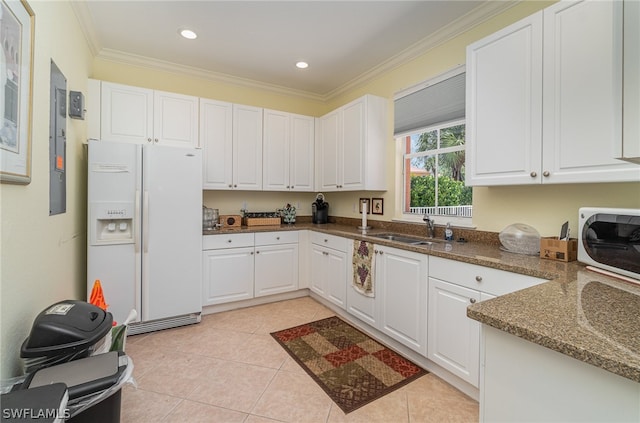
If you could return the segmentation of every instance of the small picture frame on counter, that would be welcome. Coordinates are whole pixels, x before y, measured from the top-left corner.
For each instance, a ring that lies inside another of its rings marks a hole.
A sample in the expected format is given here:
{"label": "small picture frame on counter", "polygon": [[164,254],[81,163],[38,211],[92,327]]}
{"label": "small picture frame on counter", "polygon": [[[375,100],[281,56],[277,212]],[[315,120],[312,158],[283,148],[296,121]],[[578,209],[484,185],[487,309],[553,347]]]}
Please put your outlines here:
{"label": "small picture frame on counter", "polygon": [[358,210],[361,215],[363,211],[363,207],[366,203],[366,206],[367,214],[371,214],[370,199],[368,198],[360,198],[359,201],[359,206]]}
{"label": "small picture frame on counter", "polygon": [[382,198],[372,198],[371,208],[371,212],[372,214],[381,215],[383,214],[383,209],[384,199]]}

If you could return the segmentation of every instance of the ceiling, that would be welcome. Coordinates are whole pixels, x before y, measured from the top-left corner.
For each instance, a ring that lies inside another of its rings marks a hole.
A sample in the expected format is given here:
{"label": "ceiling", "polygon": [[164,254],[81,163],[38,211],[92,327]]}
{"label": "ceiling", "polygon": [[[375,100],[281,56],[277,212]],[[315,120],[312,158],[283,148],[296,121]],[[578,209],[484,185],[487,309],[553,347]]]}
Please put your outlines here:
{"label": "ceiling", "polygon": [[[196,74],[214,79],[220,79],[318,98],[326,99],[424,52],[430,48],[512,5],[515,2],[474,0],[434,1],[295,1],[218,1],[160,0],[152,1],[87,0],[71,2],[95,55],[106,59]],[[190,28],[199,35],[195,40],[183,39],[178,33],[179,28]],[[310,66],[305,70],[296,69],[295,63],[301,60],[308,62]]]}

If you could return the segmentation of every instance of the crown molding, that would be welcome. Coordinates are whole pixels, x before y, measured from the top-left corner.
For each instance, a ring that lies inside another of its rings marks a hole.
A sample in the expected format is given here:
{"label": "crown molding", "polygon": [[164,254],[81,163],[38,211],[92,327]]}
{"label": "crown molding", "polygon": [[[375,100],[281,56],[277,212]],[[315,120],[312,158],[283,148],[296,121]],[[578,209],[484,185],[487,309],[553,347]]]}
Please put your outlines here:
{"label": "crown molding", "polygon": [[382,63],[332,91],[328,92],[325,96],[328,100],[365,84],[373,80],[379,76],[401,66],[433,49],[440,45],[500,14],[520,3],[523,0],[509,0],[507,1],[490,1],[485,3],[457,19],[448,25],[404,50]]}
{"label": "crown molding", "polygon": [[325,96],[306,91],[294,89],[251,79],[238,77],[222,73],[205,70],[200,68],[183,65],[142,56],[109,49],[103,49],[97,54],[96,58],[111,62],[124,64],[152,70],[158,70],[178,74],[182,76],[186,75],[215,82],[228,84],[242,87],[246,87],[269,91],[279,94],[287,95],[306,98],[317,101],[326,101]]}
{"label": "crown molding", "polygon": [[91,15],[84,1],[71,1],[69,3],[75,15],[89,47],[91,53],[94,57],[101,51],[101,45],[94,29]]}
{"label": "crown molding", "polygon": [[92,26],[92,19],[87,7],[83,2],[70,2],[91,51],[95,58],[122,64],[162,71],[183,75],[187,75],[215,82],[268,91],[283,95],[300,97],[316,101],[326,102],[349,91],[362,86],[380,76],[424,54],[430,50],[444,43],[517,5],[523,0],[510,0],[506,1],[488,1],[431,35],[416,43],[387,60],[339,87],[326,93],[321,94],[303,90],[299,90],[265,82],[197,68],[109,49],[101,48],[99,41]]}

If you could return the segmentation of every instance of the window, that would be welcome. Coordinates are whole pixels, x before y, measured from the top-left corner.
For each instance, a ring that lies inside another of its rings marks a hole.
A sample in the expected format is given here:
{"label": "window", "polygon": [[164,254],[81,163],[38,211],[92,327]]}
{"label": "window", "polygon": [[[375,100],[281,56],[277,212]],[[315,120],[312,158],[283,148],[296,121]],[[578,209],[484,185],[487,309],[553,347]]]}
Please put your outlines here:
{"label": "window", "polygon": [[400,165],[397,190],[401,195],[398,213],[410,219],[414,216],[421,218],[425,214],[436,217],[439,224],[451,221],[457,224],[469,224],[472,216],[472,188],[465,186],[465,80],[464,65],[424,83],[418,88],[414,88],[407,94],[397,96],[395,102],[395,134]]}
{"label": "window", "polygon": [[442,215],[452,217],[472,217],[472,187],[465,187],[465,128],[464,119],[431,127],[419,132],[399,138],[399,142],[404,144],[403,159],[403,182],[404,199],[402,212],[406,214],[433,215]]}

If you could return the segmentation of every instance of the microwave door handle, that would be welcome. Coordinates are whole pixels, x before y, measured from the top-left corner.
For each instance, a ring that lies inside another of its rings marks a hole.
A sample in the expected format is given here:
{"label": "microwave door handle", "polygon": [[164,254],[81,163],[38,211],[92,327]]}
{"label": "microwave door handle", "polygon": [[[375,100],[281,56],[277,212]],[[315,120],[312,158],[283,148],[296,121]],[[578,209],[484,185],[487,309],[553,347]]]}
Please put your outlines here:
{"label": "microwave door handle", "polygon": [[589,239],[588,244],[591,248],[597,248],[613,250],[627,250],[629,249],[627,245],[597,240],[590,240]]}

